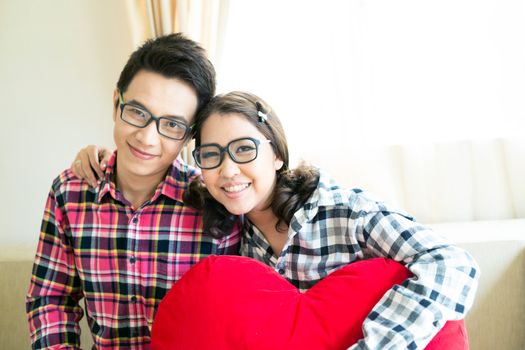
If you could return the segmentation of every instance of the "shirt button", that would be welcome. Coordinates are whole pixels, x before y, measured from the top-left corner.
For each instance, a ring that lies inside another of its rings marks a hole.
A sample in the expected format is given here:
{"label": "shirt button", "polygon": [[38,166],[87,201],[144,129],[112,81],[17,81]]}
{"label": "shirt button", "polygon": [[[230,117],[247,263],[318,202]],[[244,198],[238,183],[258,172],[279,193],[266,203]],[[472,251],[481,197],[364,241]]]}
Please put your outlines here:
{"label": "shirt button", "polygon": [[135,225],[138,221],[138,218],[137,217],[133,217],[132,220],[132,221]]}
{"label": "shirt button", "polygon": [[131,264],[134,264],[136,261],[136,259],[133,255],[129,260]]}
{"label": "shirt button", "polygon": [[285,270],[281,268],[281,269],[278,270],[279,274],[283,275],[285,272]]}
{"label": "shirt button", "polygon": [[136,296],[132,296],[131,299],[132,302],[135,303],[137,302],[137,297]]}

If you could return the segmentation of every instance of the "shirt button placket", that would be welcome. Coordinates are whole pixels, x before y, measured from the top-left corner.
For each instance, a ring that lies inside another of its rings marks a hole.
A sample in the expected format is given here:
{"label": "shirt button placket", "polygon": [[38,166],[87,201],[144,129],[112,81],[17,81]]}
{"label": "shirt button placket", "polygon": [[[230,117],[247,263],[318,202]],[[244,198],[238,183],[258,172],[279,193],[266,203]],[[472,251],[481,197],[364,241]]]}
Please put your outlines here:
{"label": "shirt button placket", "polygon": [[[138,234],[139,228],[138,224],[139,220],[137,212],[131,219],[131,224],[132,228],[131,231],[133,235],[132,239],[134,243],[131,250],[135,251],[137,250],[138,238]],[[135,264],[136,260],[136,256],[135,255],[131,255],[129,259],[130,264]]]}
{"label": "shirt button placket", "polygon": [[[136,253],[138,249],[139,244],[139,213],[135,213],[130,221],[130,238],[132,243],[130,249],[131,256],[129,258],[130,268],[130,272],[134,277],[135,281],[138,278],[136,262],[137,262]],[[129,299],[131,303],[130,307],[133,311],[130,310],[136,317],[138,308],[137,303],[138,302],[136,286],[139,283],[137,282],[130,284],[130,293],[131,295]],[[131,332],[131,337],[138,337],[137,330],[133,326]]]}

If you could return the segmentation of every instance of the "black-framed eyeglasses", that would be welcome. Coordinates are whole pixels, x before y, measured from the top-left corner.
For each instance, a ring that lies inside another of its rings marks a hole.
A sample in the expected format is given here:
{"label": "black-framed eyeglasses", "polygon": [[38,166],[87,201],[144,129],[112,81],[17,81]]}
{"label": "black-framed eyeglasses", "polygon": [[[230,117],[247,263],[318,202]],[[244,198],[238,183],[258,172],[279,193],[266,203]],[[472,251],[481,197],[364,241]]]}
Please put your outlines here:
{"label": "black-framed eyeglasses", "polygon": [[121,92],[119,90],[120,118],[126,123],[139,128],[145,128],[153,121],[155,121],[157,130],[159,134],[170,139],[177,140],[184,140],[194,126],[188,126],[180,120],[172,117],[157,117],[147,110],[134,104],[128,103],[124,103]]}
{"label": "black-framed eyeglasses", "polygon": [[269,140],[260,140],[249,137],[245,137],[230,141],[224,148],[219,145],[214,143],[201,145],[193,150],[192,154],[197,165],[203,169],[213,169],[219,167],[223,161],[226,152],[234,162],[240,164],[249,163],[257,158],[259,145],[272,142]]}

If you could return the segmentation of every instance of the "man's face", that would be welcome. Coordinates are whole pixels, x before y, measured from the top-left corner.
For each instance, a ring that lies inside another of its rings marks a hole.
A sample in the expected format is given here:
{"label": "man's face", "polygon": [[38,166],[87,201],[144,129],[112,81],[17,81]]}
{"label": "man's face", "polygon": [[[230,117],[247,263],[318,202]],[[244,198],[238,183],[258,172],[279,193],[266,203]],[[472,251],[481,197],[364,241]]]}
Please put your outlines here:
{"label": "man's face", "polygon": [[[158,133],[155,121],[151,122],[148,126],[141,128],[128,124],[121,119],[121,109],[119,104],[118,91],[114,92],[114,103],[118,105],[114,110],[113,116],[114,122],[114,140],[117,147],[117,173],[120,180],[147,182],[152,181],[157,183],[161,181],[169,167],[178,155],[185,144],[185,140],[175,140],[164,137]],[[135,76],[122,96],[123,102],[148,111],[157,117],[175,117],[179,120],[185,121],[186,125],[191,126],[197,108],[198,100],[197,95],[193,88],[181,80],[165,77],[157,73],[141,70]]]}

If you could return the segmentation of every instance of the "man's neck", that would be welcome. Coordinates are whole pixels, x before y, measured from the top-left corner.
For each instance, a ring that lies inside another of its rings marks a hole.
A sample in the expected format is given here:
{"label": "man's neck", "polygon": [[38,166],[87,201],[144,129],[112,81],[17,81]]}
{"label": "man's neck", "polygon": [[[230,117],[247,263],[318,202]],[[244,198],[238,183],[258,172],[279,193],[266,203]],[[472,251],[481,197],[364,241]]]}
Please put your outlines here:
{"label": "man's neck", "polygon": [[140,208],[144,203],[152,198],[159,183],[164,180],[165,174],[161,173],[150,176],[140,176],[127,173],[124,171],[119,171],[115,168],[115,182],[117,187],[124,197],[131,203],[133,208],[136,209]]}

